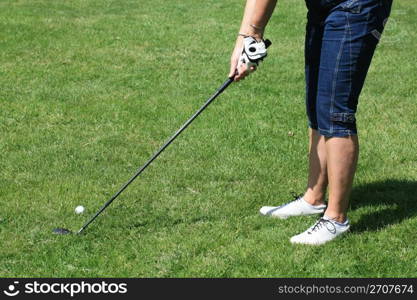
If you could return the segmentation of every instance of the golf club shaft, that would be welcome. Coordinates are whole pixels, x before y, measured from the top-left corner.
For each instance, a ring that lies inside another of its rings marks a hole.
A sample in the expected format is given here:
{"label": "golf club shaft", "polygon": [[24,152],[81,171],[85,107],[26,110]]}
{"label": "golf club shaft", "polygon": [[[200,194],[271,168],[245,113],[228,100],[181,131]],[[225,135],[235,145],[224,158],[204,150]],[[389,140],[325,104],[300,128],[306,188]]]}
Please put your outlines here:
{"label": "golf club shaft", "polygon": [[78,235],[85,230],[105,209],[126,189],[146,168],[167,148],[202,112],[233,82],[234,78],[228,78],[222,85],[205,103],[191,118],[187,120],[181,128],[160,148],[143,166],[139,168],[137,172],[106,202],[81,228],[77,233]]}

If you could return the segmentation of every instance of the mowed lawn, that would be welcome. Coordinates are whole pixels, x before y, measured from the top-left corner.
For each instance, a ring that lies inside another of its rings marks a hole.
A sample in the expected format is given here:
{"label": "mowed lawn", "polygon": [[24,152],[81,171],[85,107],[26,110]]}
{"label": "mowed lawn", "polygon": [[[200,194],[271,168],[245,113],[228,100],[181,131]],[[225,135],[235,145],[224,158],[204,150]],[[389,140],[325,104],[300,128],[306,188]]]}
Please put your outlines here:
{"label": "mowed lawn", "polygon": [[[180,1],[108,0],[0,0],[0,277],[299,277],[415,277],[417,273],[417,57],[417,2],[413,0],[395,0],[392,15],[374,59],[362,96],[357,114],[361,143],[361,155],[352,195],[349,216],[352,225],[350,234],[327,245],[318,247],[292,246],[288,239],[313,224],[317,217],[280,220],[263,218],[257,214],[261,205],[277,205],[292,200],[292,193],[302,193],[306,185],[308,139],[304,100],[303,45],[306,9],[302,0],[282,0],[272,18],[265,36],[273,41],[268,57],[257,72],[242,82],[232,85],[80,236],[58,236],[51,234],[54,227],[65,227],[76,230],[194,113],[227,77],[229,59],[242,15],[243,1],[185,0]],[[80,216],[73,213],[76,205],[84,205],[87,211]]]}

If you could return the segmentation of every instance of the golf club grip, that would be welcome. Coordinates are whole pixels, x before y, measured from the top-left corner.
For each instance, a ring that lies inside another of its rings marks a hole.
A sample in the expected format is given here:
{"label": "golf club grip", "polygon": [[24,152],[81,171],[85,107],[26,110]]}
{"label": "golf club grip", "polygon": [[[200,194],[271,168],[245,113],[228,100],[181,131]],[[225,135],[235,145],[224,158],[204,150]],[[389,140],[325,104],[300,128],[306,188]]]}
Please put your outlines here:
{"label": "golf club grip", "polygon": [[141,167],[138,170],[115,194],[81,227],[81,229],[76,233],[79,234],[85,230],[105,209],[137,178],[157,157],[178,137],[201,113],[203,111],[234,81],[233,77],[227,79],[216,91],[192,117],[187,120],[180,129],[178,129],[175,133],[157,152]]}

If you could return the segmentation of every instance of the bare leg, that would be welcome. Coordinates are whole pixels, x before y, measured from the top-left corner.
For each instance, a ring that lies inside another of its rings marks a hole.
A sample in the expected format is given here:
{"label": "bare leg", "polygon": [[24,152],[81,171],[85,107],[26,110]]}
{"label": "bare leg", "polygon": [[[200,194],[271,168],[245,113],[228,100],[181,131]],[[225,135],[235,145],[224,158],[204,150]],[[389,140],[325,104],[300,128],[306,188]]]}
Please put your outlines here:
{"label": "bare leg", "polygon": [[318,131],[310,128],[309,167],[308,184],[307,189],[304,195],[304,199],[309,203],[313,205],[318,205],[324,203],[324,199],[328,183],[327,170],[327,163],[326,144],[324,136],[320,135]]}
{"label": "bare leg", "polygon": [[344,222],[347,217],[347,212],[349,201],[349,196],[351,189],[358,159],[359,149],[358,137],[355,134],[354,136],[344,137],[333,137],[325,139],[325,144],[327,156],[327,167],[329,183],[329,203],[325,215],[333,219],[338,222]]}
{"label": "bare leg", "polygon": [[[329,202],[325,212],[325,216],[337,222],[344,223],[347,218],[347,212],[349,200],[349,196],[352,185],[358,157],[359,149],[357,136],[351,136],[347,137],[334,137],[324,138],[325,150],[326,155],[324,161],[327,165],[327,176],[329,184]],[[305,244],[316,245],[323,244],[330,241],[349,230],[349,224],[338,224],[321,218],[311,227],[302,233],[291,237],[290,242],[296,244]],[[314,178],[314,158],[313,160],[313,167],[310,171],[311,178]],[[319,181],[322,175],[321,174],[315,178]],[[309,186],[313,192],[316,185],[313,185],[313,189]],[[311,152],[314,153],[314,146]],[[317,149],[322,149],[318,145]],[[331,222],[332,226],[326,222]],[[320,145],[320,140],[317,144]]]}

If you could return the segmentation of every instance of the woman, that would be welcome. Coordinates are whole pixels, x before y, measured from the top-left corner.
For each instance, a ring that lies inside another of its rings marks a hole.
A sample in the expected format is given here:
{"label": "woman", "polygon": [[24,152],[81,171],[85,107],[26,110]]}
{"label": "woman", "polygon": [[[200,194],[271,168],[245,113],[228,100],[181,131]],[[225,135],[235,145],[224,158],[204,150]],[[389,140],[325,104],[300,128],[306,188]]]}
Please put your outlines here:
{"label": "woman", "polygon": [[[359,148],[355,115],[359,97],[373,54],[391,10],[392,0],[305,0],[308,9],[305,48],[306,104],[310,135],[309,164],[308,184],[305,193],[294,201],[278,207],[268,206],[262,207],[260,211],[262,215],[281,218],[325,213],[318,221],[304,232],[290,238],[291,243],[316,245],[323,244],[346,232],[350,226],[347,216],[348,202],[358,158]],[[234,77],[235,81],[243,80],[247,75],[256,70],[257,60],[252,61],[248,60],[248,45],[252,44],[264,50],[263,39],[264,30],[276,5],[277,0],[247,0],[241,27],[231,59],[231,64],[229,77]],[[329,189],[328,206],[324,201],[328,185]],[[266,51],[260,57],[266,56]]]}

